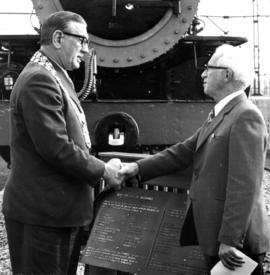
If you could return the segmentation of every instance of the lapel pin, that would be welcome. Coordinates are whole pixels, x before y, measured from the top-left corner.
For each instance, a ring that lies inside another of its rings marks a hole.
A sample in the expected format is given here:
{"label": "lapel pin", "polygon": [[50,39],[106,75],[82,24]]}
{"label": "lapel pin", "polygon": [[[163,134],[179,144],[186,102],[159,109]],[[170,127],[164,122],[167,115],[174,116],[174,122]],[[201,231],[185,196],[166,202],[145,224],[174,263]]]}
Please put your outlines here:
{"label": "lapel pin", "polygon": [[210,137],[210,141],[211,140],[215,138],[215,134],[213,132]]}

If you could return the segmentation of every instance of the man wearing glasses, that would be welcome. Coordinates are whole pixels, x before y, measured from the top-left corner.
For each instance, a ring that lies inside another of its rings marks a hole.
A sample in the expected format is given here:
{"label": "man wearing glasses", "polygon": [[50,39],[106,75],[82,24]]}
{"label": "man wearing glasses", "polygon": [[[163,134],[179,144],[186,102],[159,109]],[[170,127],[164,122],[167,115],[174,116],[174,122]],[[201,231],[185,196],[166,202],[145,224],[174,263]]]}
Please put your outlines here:
{"label": "man wearing glasses", "polygon": [[82,17],[74,13],[63,11],[52,14],[44,22],[41,29],[41,48],[32,58],[18,78],[11,95],[10,107],[11,137],[10,141],[12,165],[11,173],[6,185],[3,200],[3,211],[5,218],[13,274],[29,275],[34,274],[76,274],[84,227],[90,225],[92,218],[92,190],[102,178],[107,182],[108,188],[112,187],[117,189],[121,188],[121,181],[118,177],[118,164],[110,162],[105,163],[90,154],[91,143],[83,110],[78,99],[72,82],[66,71],[78,69],[83,58],[88,52],[88,36],[86,23]]}
{"label": "man wearing glasses", "polygon": [[183,169],[193,164],[193,172],[190,190],[190,199],[180,241],[182,245],[195,245],[199,244],[204,254],[209,271],[220,259],[226,268],[234,270],[243,265],[243,258],[238,255],[238,250],[243,252],[258,263],[257,268],[253,271],[253,275],[263,274],[263,267],[262,263],[266,252],[270,250],[270,235],[262,184],[265,156],[267,145],[267,132],[265,122],[261,113],[256,106],[249,101],[244,91],[250,84],[252,80],[252,62],[248,62],[248,56],[243,54],[242,49],[228,45],[222,45],[216,50],[202,74],[204,93],[216,101],[214,109],[204,123],[193,136],[157,154],[134,163],[124,164],[120,173],[127,178],[137,175],[143,181]]}

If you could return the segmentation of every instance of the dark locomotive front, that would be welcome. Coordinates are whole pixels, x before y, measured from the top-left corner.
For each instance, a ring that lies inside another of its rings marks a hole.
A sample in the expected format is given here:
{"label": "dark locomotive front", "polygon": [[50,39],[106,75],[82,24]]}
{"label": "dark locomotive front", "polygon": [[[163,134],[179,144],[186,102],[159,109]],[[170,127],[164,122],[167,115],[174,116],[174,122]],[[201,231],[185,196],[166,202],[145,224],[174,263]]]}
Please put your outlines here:
{"label": "dark locomotive front", "polygon": [[[80,14],[85,18],[88,24],[91,52],[89,59],[79,70],[70,74],[74,82],[83,105],[87,118],[93,146],[94,152],[109,151],[119,151],[145,153],[154,153],[189,136],[198,127],[205,118],[213,102],[203,94],[201,81],[201,71],[196,69],[197,65],[203,65],[217,46],[223,43],[229,43],[237,45],[244,43],[246,39],[239,37],[212,37],[198,36],[193,33],[192,23],[198,6],[198,0],[134,0],[130,1],[122,0],[96,0],[88,1],[54,0],[50,1],[40,0],[33,0],[33,5],[41,24],[46,17],[53,12],[60,10],[71,10]],[[38,41],[38,36],[7,36],[0,36],[1,45],[0,82],[1,101],[0,106],[0,147],[2,156],[8,161],[8,101],[12,86],[18,74],[34,52],[39,48]]]}
{"label": "dark locomotive front", "polygon": [[[198,36],[195,31],[196,27],[193,20],[196,13],[199,0],[87,0],[31,0],[41,24],[48,15],[58,10],[70,10],[80,14],[87,20],[91,52],[79,70],[69,73],[73,80],[86,115],[94,153],[99,157],[106,160],[113,156],[120,156],[124,161],[128,161],[158,152],[164,148],[184,139],[191,135],[201,124],[206,117],[213,104],[212,100],[204,95],[201,80],[201,71],[196,68],[207,62],[210,55],[216,47],[224,43],[239,45],[247,41],[243,37],[214,37]],[[39,48],[38,35],[30,36],[20,36],[0,36],[1,49],[0,72],[0,153],[5,160],[9,163],[9,96],[18,75],[35,51]],[[138,185],[144,189],[150,189],[180,193],[185,201],[190,180],[188,170],[183,173],[160,178]],[[202,263],[196,257],[197,250],[189,250],[195,260],[191,259],[189,264],[193,269],[195,262]],[[188,266],[187,262],[183,262],[183,266]],[[165,180],[168,186],[163,186]],[[185,261],[185,256],[180,259]]]}

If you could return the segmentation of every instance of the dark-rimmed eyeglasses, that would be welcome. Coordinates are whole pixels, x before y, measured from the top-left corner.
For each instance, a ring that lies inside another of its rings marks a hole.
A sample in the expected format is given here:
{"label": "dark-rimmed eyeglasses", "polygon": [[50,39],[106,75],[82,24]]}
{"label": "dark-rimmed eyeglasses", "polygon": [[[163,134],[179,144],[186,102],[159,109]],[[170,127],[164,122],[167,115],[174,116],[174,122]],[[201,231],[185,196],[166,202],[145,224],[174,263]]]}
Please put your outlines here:
{"label": "dark-rimmed eyeglasses", "polygon": [[205,64],[203,67],[197,67],[198,70],[201,70],[206,71],[204,70],[208,71],[210,69],[220,69],[227,70],[230,68],[223,66],[217,66]]}
{"label": "dark-rimmed eyeglasses", "polygon": [[79,38],[80,43],[82,47],[87,46],[88,46],[88,44],[89,42],[87,37],[76,34],[70,33],[71,32],[61,31],[66,35],[72,36],[78,38]]}

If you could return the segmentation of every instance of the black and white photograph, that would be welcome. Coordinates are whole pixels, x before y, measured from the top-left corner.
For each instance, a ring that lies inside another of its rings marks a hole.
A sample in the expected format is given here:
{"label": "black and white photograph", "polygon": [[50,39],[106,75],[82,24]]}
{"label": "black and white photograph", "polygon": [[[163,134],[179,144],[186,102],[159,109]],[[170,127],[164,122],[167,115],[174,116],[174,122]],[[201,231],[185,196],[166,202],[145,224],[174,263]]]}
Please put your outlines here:
{"label": "black and white photograph", "polygon": [[0,1],[0,275],[270,275],[270,53],[269,48],[270,0],[4,0]]}

